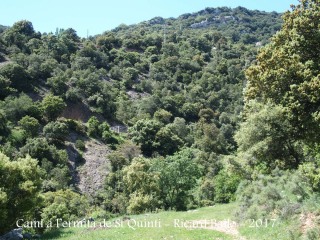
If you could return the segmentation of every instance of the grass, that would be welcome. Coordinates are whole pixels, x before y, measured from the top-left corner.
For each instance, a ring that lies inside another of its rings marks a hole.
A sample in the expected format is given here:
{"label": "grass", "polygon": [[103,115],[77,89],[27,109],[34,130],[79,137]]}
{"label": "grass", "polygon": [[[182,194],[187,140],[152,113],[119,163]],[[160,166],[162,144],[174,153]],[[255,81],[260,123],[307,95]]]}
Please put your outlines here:
{"label": "grass", "polygon": [[[297,236],[297,232],[291,230],[296,228],[297,222],[283,222],[278,220],[265,222],[260,227],[260,221],[247,220],[241,223],[239,227],[239,235],[234,235],[219,231],[199,228],[193,229],[187,228],[181,224],[189,220],[210,220],[215,221],[234,220],[233,213],[237,206],[235,202],[230,204],[218,205],[185,212],[177,212],[169,211],[150,214],[134,215],[126,220],[122,218],[108,220],[106,223],[114,225],[107,228],[102,219],[95,222],[95,228],[92,223],[86,227],[73,227],[61,228],[48,232],[42,236],[42,239],[54,239],[77,240],[85,239],[92,240],[127,240],[178,239],[191,240],[214,239],[218,240],[241,239],[253,240],[274,239],[282,240],[291,239],[298,239],[291,236]],[[102,225],[100,228],[100,222]]]}
{"label": "grass", "polygon": [[263,220],[263,224],[261,226],[259,220],[246,220],[244,224],[238,228],[241,235],[246,237],[247,240],[257,240],[255,239],[264,240],[276,239],[279,240],[287,240],[300,239],[299,236],[300,235],[299,228],[300,222],[292,220],[291,221],[287,221],[276,219],[273,223],[273,221],[269,219],[267,220]]}

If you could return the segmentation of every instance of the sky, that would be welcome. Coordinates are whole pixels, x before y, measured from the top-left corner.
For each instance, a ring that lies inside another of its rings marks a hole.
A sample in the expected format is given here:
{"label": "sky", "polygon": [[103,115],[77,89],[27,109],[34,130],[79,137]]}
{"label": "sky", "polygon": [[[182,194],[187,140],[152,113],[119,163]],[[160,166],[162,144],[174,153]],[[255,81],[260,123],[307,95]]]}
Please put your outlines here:
{"label": "sky", "polygon": [[128,25],[138,23],[152,18],[158,16],[165,18],[172,17],[177,17],[182,14],[196,12],[207,7],[220,7],[224,6],[231,7],[243,6],[251,10],[260,10],[269,12],[273,11],[280,12],[284,12],[290,9],[291,4],[298,4],[298,0],[0,0],[0,7],[1,11],[0,18],[0,25],[11,26],[16,22],[20,20],[28,20],[32,22],[35,30],[42,32],[55,32],[56,28],[72,28],[76,30],[79,36],[86,37],[88,32],[91,35],[101,34],[105,31],[110,30],[122,24]]}

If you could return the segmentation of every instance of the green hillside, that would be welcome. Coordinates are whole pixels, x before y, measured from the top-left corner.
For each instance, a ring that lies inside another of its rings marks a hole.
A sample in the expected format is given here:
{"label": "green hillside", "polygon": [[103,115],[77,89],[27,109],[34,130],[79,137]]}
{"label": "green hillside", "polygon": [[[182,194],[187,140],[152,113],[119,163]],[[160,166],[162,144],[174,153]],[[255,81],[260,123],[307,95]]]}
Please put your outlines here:
{"label": "green hillside", "polygon": [[[151,238],[176,238],[203,239],[211,236],[223,239],[240,237],[274,239],[318,239],[320,215],[320,147],[319,143],[320,125],[320,75],[319,48],[320,4],[314,0],[303,0],[286,13],[254,11],[243,8],[207,8],[201,11],[167,19],[156,17],[147,21],[128,26],[123,24],[114,29],[95,36],[81,39],[73,28],[57,29],[55,33],[39,33],[30,21],[22,20],[9,27],[0,26],[0,213],[0,236],[22,224],[25,232],[34,234],[79,239],[83,231],[75,228],[61,229],[56,220],[71,221],[92,217],[97,220],[122,218],[127,215],[142,219],[145,213],[151,213],[150,218],[163,218],[163,222],[171,222],[175,217],[182,218],[191,212],[192,220],[204,220],[210,214],[217,219],[230,218],[239,224],[253,220],[253,224],[267,223],[272,218],[280,221],[279,229],[251,229],[250,225],[238,227],[236,235],[214,230],[159,229],[160,236],[148,229],[137,230],[133,236],[130,228],[123,228],[123,238],[141,238],[145,234]],[[116,236],[119,229],[84,231],[88,238],[82,239]],[[30,221],[52,222],[52,225],[27,227]]]}

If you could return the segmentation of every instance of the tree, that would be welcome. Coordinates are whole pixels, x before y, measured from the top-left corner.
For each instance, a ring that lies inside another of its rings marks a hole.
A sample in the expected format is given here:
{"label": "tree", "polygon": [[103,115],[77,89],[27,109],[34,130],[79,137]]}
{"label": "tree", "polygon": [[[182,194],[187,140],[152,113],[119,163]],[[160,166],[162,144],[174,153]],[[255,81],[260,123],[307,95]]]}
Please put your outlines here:
{"label": "tree", "polygon": [[32,23],[29,21],[24,20],[14,23],[12,27],[7,29],[4,33],[4,39],[9,46],[14,45],[15,45],[19,48],[25,51],[27,51],[25,44],[29,41],[28,40],[36,36]]}
{"label": "tree", "polygon": [[93,116],[91,117],[90,118],[87,123],[88,131],[88,135],[94,137],[100,137],[101,133],[101,131],[99,127],[100,125],[100,121],[96,118],[98,117]]}
{"label": "tree", "polygon": [[58,95],[62,96],[61,95],[65,94],[68,89],[66,82],[67,82],[67,76],[63,75],[64,74],[60,74],[56,76],[54,76],[52,77],[47,79],[47,84],[51,87],[51,91],[55,94]]}
{"label": "tree", "polygon": [[58,141],[63,142],[66,138],[68,134],[68,127],[66,123],[60,121],[56,121],[54,122],[49,122],[43,129],[43,133],[46,138],[52,141]]}
{"label": "tree", "polygon": [[11,82],[11,87],[12,87],[20,91],[25,91],[30,89],[31,85],[31,79],[25,68],[18,64],[14,63],[10,63],[0,68],[0,75]]}
{"label": "tree", "polygon": [[15,90],[10,87],[11,83],[11,81],[7,78],[3,76],[0,76],[0,100],[1,100],[7,96],[12,92],[15,92],[13,91]]}
{"label": "tree", "polygon": [[155,140],[155,141],[153,145],[158,152],[159,153],[163,156],[170,155],[177,151],[179,148],[183,146],[183,141],[168,127],[166,126],[162,128],[156,133]]}
{"label": "tree", "polygon": [[284,106],[291,123],[299,130],[296,136],[297,139],[303,139],[312,142],[316,142],[320,133],[320,56],[319,51],[314,50],[320,48],[320,36],[319,32],[320,18],[320,3],[316,0],[300,0],[300,4],[293,7],[291,12],[286,12],[283,17],[284,23],[281,30],[272,38],[271,43],[262,49],[257,58],[257,63],[249,68],[246,72],[248,83],[246,91],[246,103],[251,99],[261,99],[264,103],[270,100],[276,104]]}
{"label": "tree", "polygon": [[130,196],[129,200],[128,209],[129,213],[140,213],[149,210],[149,211],[157,208],[159,203],[159,195],[158,174],[150,170],[151,166],[151,163],[149,159],[141,157],[138,157],[133,159],[131,164],[123,169],[123,182],[127,192]]}
{"label": "tree", "polygon": [[160,194],[161,198],[164,202],[165,208],[174,208],[177,210],[185,210],[190,199],[190,195],[189,191],[194,187],[195,187],[196,181],[200,175],[200,170],[195,160],[195,154],[194,150],[186,148],[175,154],[164,159],[160,158],[156,160],[153,167],[155,171],[159,171],[159,180]]}
{"label": "tree", "polygon": [[141,145],[141,149],[144,154],[150,157],[155,149],[154,145],[157,132],[161,129],[161,125],[158,121],[152,120],[138,120],[135,125],[129,129],[130,136],[132,137],[132,141],[140,145]]}
{"label": "tree", "polygon": [[247,165],[254,168],[257,167],[261,171],[269,173],[273,169],[277,167],[283,169],[297,168],[302,161],[301,150],[301,143],[297,142],[295,138],[297,129],[294,128],[290,123],[285,114],[285,110],[283,107],[269,103],[265,104],[264,104],[253,101],[247,103],[247,114],[248,116],[245,122],[241,123],[239,130],[235,136],[236,141],[239,147],[238,151],[246,161]]}
{"label": "tree", "polygon": [[28,137],[33,137],[37,135],[39,130],[40,125],[38,120],[33,117],[27,115],[20,119],[18,123],[21,127],[26,133]]}
{"label": "tree", "polygon": [[30,138],[29,140],[28,138],[26,145],[21,148],[20,150],[21,154],[25,155],[29,155],[33,158],[35,158],[39,160],[39,161],[41,165],[43,160],[47,160],[51,162],[55,165],[60,164],[66,164],[68,160],[68,156],[66,151],[64,150],[59,150],[53,145],[49,145],[49,144],[46,138]]}
{"label": "tree", "polygon": [[66,105],[63,100],[63,99],[57,96],[51,95],[53,94],[49,94],[45,96],[41,103],[43,112],[48,119],[49,120],[55,120],[62,112]]}
{"label": "tree", "polygon": [[39,205],[40,201],[39,193],[41,188],[41,171],[36,160],[28,156],[24,158],[20,158],[16,161],[12,161],[0,151],[0,207],[1,211],[0,228],[0,234],[1,234],[16,227],[16,223],[17,219],[33,219],[35,216],[35,211]]}
{"label": "tree", "polygon": [[171,117],[172,119],[172,114],[169,112],[163,109],[160,109],[154,113],[154,118],[160,122],[165,123],[163,124],[167,124],[170,123]]}
{"label": "tree", "polygon": [[23,93],[22,93],[18,96],[13,96],[11,95],[6,98],[3,102],[0,102],[0,106],[3,110],[8,120],[13,121],[17,121],[26,115],[31,115],[35,114],[36,116],[36,111],[37,111],[34,103],[31,98],[27,95]]}
{"label": "tree", "polygon": [[44,222],[52,222],[52,227],[58,227],[56,224],[59,218],[64,219],[61,221],[75,221],[86,216],[89,205],[88,200],[83,196],[77,193],[73,192],[69,189],[65,190],[61,190],[54,192],[48,192],[44,194],[44,207],[41,216]]}
{"label": "tree", "polygon": [[8,121],[4,113],[2,112],[4,111],[0,111],[0,141],[2,142],[4,137],[6,137],[10,132],[9,128],[8,127]]}

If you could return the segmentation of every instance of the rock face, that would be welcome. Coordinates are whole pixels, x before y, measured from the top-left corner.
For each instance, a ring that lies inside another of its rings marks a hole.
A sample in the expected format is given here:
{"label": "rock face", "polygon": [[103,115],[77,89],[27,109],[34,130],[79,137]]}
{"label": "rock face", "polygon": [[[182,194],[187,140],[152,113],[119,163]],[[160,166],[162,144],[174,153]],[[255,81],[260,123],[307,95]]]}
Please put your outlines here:
{"label": "rock face", "polygon": [[79,179],[78,183],[78,187],[81,191],[83,193],[93,196],[95,195],[97,191],[103,187],[104,181],[109,171],[109,166],[107,156],[110,152],[108,147],[102,143],[94,139],[90,139],[90,140],[86,142],[86,149],[83,154],[83,158],[85,159],[85,163],[81,166],[79,166],[77,170]]}
{"label": "rock face", "polygon": [[23,229],[21,228],[17,228],[19,229],[15,229],[2,236],[0,236],[0,240],[18,240],[23,239],[23,237],[22,233]]}

